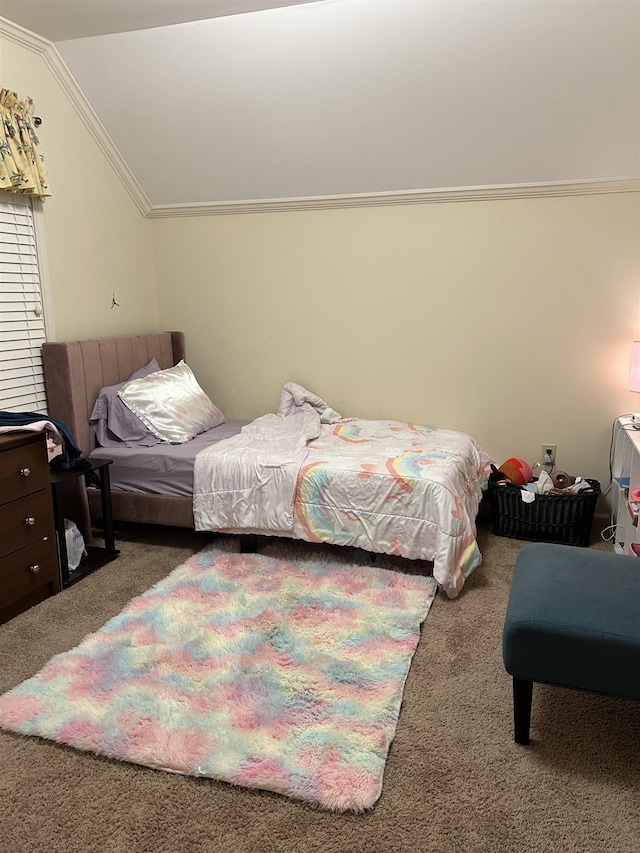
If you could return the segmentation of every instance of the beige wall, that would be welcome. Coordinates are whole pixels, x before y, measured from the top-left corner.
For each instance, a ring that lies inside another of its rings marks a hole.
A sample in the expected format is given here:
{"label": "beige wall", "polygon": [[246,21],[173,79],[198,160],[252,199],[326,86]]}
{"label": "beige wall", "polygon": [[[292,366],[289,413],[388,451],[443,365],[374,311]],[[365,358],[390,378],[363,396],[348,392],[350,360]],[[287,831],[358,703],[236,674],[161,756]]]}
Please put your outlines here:
{"label": "beige wall", "polygon": [[640,408],[640,399],[627,390],[631,342],[640,335],[640,200],[637,192],[592,196],[168,219],[153,221],[160,326],[185,330],[188,360],[214,400],[230,418],[249,418],[277,408],[280,388],[288,380],[300,381],[346,415],[404,419],[471,432],[500,463],[513,454],[535,462],[541,442],[557,443],[560,468],[607,482],[610,427],[615,415]]}
{"label": "beige wall", "polygon": [[[99,149],[41,56],[0,36],[0,85],[34,98],[36,113],[44,119],[39,133],[53,196],[44,202],[44,216],[56,339],[69,339],[157,331],[157,308],[152,258],[151,222],[142,216],[105,157]],[[111,309],[113,292],[120,307]]]}
{"label": "beige wall", "polygon": [[[559,466],[607,482],[610,427],[615,415],[640,408],[640,399],[626,390],[631,340],[640,336],[640,201],[637,193],[574,197],[149,220],[143,218],[40,56],[0,37],[0,83],[32,97],[44,122],[41,134],[53,195],[44,205],[49,267],[57,339],[65,339],[178,329],[186,331],[188,358],[205,388],[230,418],[249,418],[277,408],[280,388],[288,379],[303,383],[345,414],[405,419],[472,432],[499,463],[512,454],[535,462],[542,442],[557,443]],[[113,292],[121,307],[110,309]]]}

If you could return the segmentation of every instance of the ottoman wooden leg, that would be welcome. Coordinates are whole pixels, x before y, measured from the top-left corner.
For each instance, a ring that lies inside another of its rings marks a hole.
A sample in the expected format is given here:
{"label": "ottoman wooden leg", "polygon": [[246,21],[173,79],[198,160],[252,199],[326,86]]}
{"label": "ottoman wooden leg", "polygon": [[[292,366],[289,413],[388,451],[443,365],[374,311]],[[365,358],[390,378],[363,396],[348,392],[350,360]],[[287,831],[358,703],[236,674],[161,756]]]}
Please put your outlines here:
{"label": "ottoman wooden leg", "polygon": [[529,738],[532,698],[533,682],[513,677],[513,694],[514,726],[515,742],[524,745],[529,745]]}

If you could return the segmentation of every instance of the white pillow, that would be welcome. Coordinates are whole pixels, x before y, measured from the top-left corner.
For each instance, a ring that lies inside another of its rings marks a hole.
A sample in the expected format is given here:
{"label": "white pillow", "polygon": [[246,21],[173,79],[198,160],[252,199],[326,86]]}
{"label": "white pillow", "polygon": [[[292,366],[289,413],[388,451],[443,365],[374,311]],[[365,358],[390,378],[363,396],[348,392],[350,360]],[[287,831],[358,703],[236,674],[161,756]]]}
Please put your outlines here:
{"label": "white pillow", "polygon": [[185,443],[199,434],[224,422],[225,418],[219,409],[215,406],[196,381],[194,374],[184,361],[180,361],[176,366],[155,372],[145,377],[128,382],[118,391],[118,395],[126,406],[163,442],[175,444]]}

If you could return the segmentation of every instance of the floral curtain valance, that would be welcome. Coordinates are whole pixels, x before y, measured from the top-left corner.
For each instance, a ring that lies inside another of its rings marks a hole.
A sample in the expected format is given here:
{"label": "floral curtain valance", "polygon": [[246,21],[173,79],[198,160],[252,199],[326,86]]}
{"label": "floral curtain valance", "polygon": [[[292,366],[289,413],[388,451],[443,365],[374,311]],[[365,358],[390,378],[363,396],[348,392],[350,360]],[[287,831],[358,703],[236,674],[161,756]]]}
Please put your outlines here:
{"label": "floral curtain valance", "polygon": [[0,88],[0,190],[43,198],[51,195],[44,165],[44,159],[39,149],[39,142],[36,132],[33,113],[34,109],[33,101],[29,98],[20,99],[16,93],[9,90]]}

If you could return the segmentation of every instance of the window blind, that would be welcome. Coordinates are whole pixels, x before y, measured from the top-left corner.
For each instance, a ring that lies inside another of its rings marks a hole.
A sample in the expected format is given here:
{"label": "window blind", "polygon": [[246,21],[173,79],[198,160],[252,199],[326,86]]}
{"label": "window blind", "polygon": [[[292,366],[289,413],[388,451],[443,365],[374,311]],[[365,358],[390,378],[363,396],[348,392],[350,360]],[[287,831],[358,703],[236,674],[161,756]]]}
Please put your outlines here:
{"label": "window blind", "polygon": [[0,192],[0,410],[46,412],[46,400],[40,347],[46,338],[44,316],[33,213],[30,201],[23,197]]}

